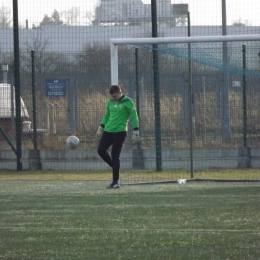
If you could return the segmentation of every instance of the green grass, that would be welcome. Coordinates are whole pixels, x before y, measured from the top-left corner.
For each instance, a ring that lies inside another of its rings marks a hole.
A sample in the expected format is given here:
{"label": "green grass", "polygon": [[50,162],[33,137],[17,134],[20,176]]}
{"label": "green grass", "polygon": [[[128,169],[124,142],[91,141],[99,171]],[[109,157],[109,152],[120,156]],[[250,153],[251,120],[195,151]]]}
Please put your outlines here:
{"label": "green grass", "polygon": [[[111,178],[111,171],[52,171],[48,170],[40,171],[32,172],[34,171],[16,171],[0,170],[0,180],[105,180],[109,181]],[[177,169],[179,170],[165,170],[161,172],[156,171],[152,170],[121,170],[121,177],[124,183],[144,182],[161,181],[165,181],[181,179],[190,179],[190,172],[187,170]],[[260,180],[260,169],[218,169],[216,168],[214,169],[195,170],[194,177],[195,179],[236,180]]]}
{"label": "green grass", "polygon": [[181,185],[174,184],[131,186],[123,186],[117,190],[105,190],[106,181],[95,181],[77,180],[74,175],[75,180],[36,180],[31,173],[31,179],[17,180],[0,180],[0,259],[60,259],[64,260],[71,259],[142,259],[208,259],[260,259],[260,209],[259,205],[260,193],[259,183],[214,183],[194,182]]}

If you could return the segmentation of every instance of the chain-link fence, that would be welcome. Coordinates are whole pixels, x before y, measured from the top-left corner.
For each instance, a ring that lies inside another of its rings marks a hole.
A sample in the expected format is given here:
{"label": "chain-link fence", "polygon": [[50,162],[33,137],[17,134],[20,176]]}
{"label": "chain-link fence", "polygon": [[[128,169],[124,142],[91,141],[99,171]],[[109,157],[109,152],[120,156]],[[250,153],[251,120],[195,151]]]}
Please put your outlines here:
{"label": "chain-link fence", "polygon": [[[87,4],[80,0],[78,4],[70,4],[66,1],[50,4],[47,8],[19,2],[19,29],[20,85],[22,109],[22,151],[32,150],[36,141],[41,154],[42,169],[106,169],[96,154],[97,141],[95,135],[109,98],[108,89],[111,83],[110,69],[110,38],[152,37],[152,5],[148,3],[123,1],[103,1],[93,4]],[[243,74],[232,71],[228,71],[228,107],[223,102],[223,71],[208,64],[193,63],[192,82],[194,94],[193,137],[193,149],[205,149],[197,164],[197,168],[226,167],[259,167],[257,162],[259,141],[259,117],[258,112],[259,96],[258,91],[260,80],[258,76],[246,75],[246,94],[243,88]],[[161,139],[163,155],[163,169],[189,169],[190,130],[189,103],[189,79],[187,58],[178,56],[175,49],[175,53],[159,52],[159,68]],[[158,37],[188,36],[188,27],[187,12],[191,15],[191,36],[259,34],[260,27],[256,22],[260,8],[259,4],[252,0],[252,5],[244,3],[238,4],[234,1],[228,1],[226,11],[220,1],[212,1],[203,5],[194,0],[185,3],[165,1],[157,1]],[[127,140],[124,147],[125,168],[156,169],[155,139],[156,135],[154,95],[152,54],[150,50],[139,49],[137,65],[135,47],[124,46],[119,48],[119,83],[125,94],[136,100],[138,94],[140,119],[141,147],[133,146],[130,141],[132,130],[130,122]],[[1,87],[1,125],[11,142],[16,143],[15,88],[15,68],[14,63],[12,7],[8,1],[3,1],[0,10],[0,63],[8,66],[8,71],[3,69],[0,77]],[[260,69],[260,40],[247,47],[246,64],[250,70],[257,74]],[[242,43],[238,46],[228,46],[229,64],[243,64]],[[80,146],[71,157],[71,151],[67,151],[65,139],[73,133],[80,138]],[[4,161],[14,157],[5,136],[1,135],[1,152]],[[200,47],[207,53],[213,52],[218,58],[222,58],[222,49],[218,47]],[[228,138],[223,127],[223,118],[228,108]],[[34,54],[35,83],[32,82],[32,49]],[[143,161],[139,164],[135,157],[135,153],[138,148],[142,150],[140,157]],[[60,166],[67,160],[79,166]],[[25,169],[29,166],[25,151],[23,157]],[[34,135],[34,125],[37,125],[37,141]],[[242,152],[251,147],[250,154]],[[2,168],[9,168],[9,164],[4,163]],[[35,84],[35,100],[32,94]],[[36,102],[36,112],[32,103]],[[245,129],[245,110],[247,117]],[[244,107],[245,93],[247,102]],[[57,90],[57,82],[61,83]],[[36,114],[36,121],[32,120]]]}

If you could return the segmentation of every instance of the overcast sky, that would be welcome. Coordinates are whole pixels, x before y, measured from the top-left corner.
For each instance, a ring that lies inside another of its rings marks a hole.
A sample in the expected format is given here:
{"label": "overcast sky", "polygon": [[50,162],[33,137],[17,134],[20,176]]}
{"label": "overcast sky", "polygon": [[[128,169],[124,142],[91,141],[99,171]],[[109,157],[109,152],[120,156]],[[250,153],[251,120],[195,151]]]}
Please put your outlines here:
{"label": "overcast sky", "polygon": [[[38,24],[42,21],[44,14],[51,15],[55,9],[59,12],[63,12],[73,7],[79,7],[82,16],[81,21],[82,25],[87,22],[84,18],[86,12],[93,12],[99,1],[100,0],[73,0],[75,1],[67,0],[18,0],[19,14],[19,22],[21,25],[25,24],[25,20],[28,19],[29,25],[33,24]],[[191,19],[191,24],[198,25],[221,25],[221,6],[222,0],[172,0],[172,3],[178,4],[179,3],[188,3]],[[241,20],[249,25],[256,25],[260,26],[260,0],[226,0],[227,12],[227,20],[228,24],[232,24],[235,21]],[[12,8],[12,1],[8,0],[0,0],[1,5]],[[151,2],[151,0],[143,0],[143,2],[147,4]]]}

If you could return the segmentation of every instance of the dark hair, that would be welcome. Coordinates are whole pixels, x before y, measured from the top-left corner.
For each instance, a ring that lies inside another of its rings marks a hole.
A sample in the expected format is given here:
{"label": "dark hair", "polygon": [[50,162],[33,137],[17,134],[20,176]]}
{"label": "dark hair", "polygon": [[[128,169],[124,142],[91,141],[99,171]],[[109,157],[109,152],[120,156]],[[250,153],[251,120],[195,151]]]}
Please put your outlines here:
{"label": "dark hair", "polygon": [[115,93],[121,93],[121,89],[119,85],[112,85],[109,90],[109,94],[111,94],[111,95]]}

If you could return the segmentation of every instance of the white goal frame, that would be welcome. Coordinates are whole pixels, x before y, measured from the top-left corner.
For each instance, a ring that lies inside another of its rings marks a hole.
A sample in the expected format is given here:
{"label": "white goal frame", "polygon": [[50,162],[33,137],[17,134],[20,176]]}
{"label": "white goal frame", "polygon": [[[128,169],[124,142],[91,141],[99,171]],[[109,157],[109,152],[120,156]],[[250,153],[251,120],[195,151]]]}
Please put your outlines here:
{"label": "white goal frame", "polygon": [[244,41],[260,41],[260,34],[249,34],[245,35],[211,36],[203,36],[181,37],[168,37],[146,38],[123,38],[111,39],[110,45],[111,63],[111,85],[118,84],[118,45],[124,45],[131,44],[129,45],[140,44],[158,44],[181,43],[192,43],[215,42],[221,42]]}

